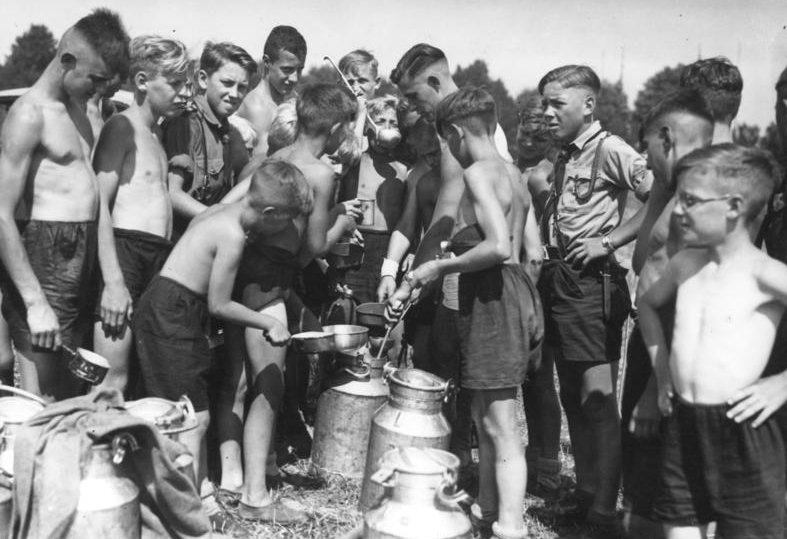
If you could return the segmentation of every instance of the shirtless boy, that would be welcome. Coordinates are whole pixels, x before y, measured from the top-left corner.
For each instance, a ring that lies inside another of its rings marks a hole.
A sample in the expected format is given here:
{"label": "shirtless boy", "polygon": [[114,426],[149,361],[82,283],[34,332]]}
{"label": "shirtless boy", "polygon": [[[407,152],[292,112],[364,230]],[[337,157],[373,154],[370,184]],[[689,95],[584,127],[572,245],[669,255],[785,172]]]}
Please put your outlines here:
{"label": "shirtless boy", "polygon": [[[92,298],[90,291],[98,248],[99,188],[90,161],[94,140],[86,109],[87,98],[101,91],[114,75],[128,70],[128,38],[118,15],[101,8],[79,21],[64,34],[59,43],[56,56],[30,90],[16,101],[10,110],[2,128],[0,159],[0,257],[2,263],[3,308],[17,352],[22,385],[26,390],[60,399],[76,395],[79,381],[66,370],[66,363],[56,351],[63,344],[73,347],[81,345],[85,332],[89,330]],[[109,319],[125,316],[130,300],[123,290],[117,290],[118,302],[109,307]],[[119,280],[119,275],[107,278]]]}
{"label": "shirtless boy", "polygon": [[[709,146],[713,133],[713,116],[701,94],[695,90],[683,89],[668,95],[651,110],[643,121],[641,146],[647,151],[648,165],[654,176],[654,182],[646,206],[645,218],[639,230],[633,261],[634,270],[639,276],[637,296],[644,294],[663,272],[670,258],[677,250],[675,231],[670,236],[670,217],[674,204],[674,192],[673,171],[678,160],[693,150]],[[624,526],[632,539],[656,539],[662,536],[661,527],[653,518],[652,509],[657,490],[652,487],[657,483],[661,449],[659,435],[660,417],[656,403],[656,386],[646,348],[642,339],[639,325],[635,322],[628,348],[621,409],[623,454]]]}
{"label": "shirtless boy", "polygon": [[[172,222],[172,210],[167,185],[167,158],[161,143],[161,133],[157,123],[161,117],[171,117],[181,112],[187,100],[186,85],[189,63],[185,47],[179,41],[153,36],[140,36],[131,41],[131,80],[134,87],[134,101],[128,109],[110,119],[101,133],[93,161],[100,188],[102,207],[110,210],[102,213],[102,219],[111,219],[111,226],[106,227],[115,237],[104,239],[98,256],[102,267],[111,268],[107,273],[111,275],[122,273],[122,283],[129,292],[134,307],[150,281],[159,272],[169,253]],[[120,328],[115,334],[106,330],[102,321],[95,322],[94,331],[94,351],[109,360],[110,369],[100,387],[113,387],[123,392],[127,384],[129,355],[132,347],[132,334],[123,319],[110,321],[109,326]],[[102,320],[109,313],[100,312]]]}
{"label": "shirtless boy", "polygon": [[502,158],[496,148],[494,136],[497,120],[494,99],[484,90],[466,86],[443,100],[436,109],[436,125],[454,156],[464,169],[463,178],[466,188],[460,201],[451,247],[457,256],[425,262],[406,275],[406,280],[415,290],[451,272],[460,273],[459,286],[460,308],[458,318],[463,387],[472,390],[473,415],[479,431],[479,495],[477,500],[483,515],[491,523],[494,536],[505,539],[526,537],[522,511],[526,482],[526,467],[523,448],[516,424],[516,394],[525,377],[529,347],[528,319],[534,314],[528,290],[533,286],[519,260],[530,197],[520,181],[517,168]]}
{"label": "shirtless boy", "polygon": [[[358,230],[362,233],[364,241],[364,261],[360,268],[347,270],[343,277],[344,282],[354,293],[355,298],[362,303],[375,301],[380,272],[392,231],[402,213],[405,199],[407,168],[393,157],[389,149],[382,147],[372,134],[368,140],[368,149],[361,154],[359,162],[348,170],[342,179],[338,200],[353,203],[358,199],[361,203],[362,215],[358,223]],[[392,95],[372,99],[365,104],[370,118],[379,128],[398,131],[397,107],[399,100]]]}
{"label": "shirtless boy", "polygon": [[275,116],[277,107],[282,103],[296,97],[295,89],[304,67],[307,50],[305,39],[296,29],[290,26],[276,26],[269,35],[264,46],[263,64],[264,68],[262,78],[256,87],[248,93],[236,114],[247,120],[256,132],[257,142],[252,154],[264,156],[268,154],[268,132]]}
{"label": "shirtless boy", "polygon": [[248,236],[272,239],[290,229],[293,220],[309,214],[312,202],[311,191],[299,170],[291,164],[276,160],[262,162],[253,172],[247,194],[235,203],[217,205],[197,216],[173,249],[159,275],[155,277],[142,296],[134,320],[134,333],[145,392],[149,395],[174,400],[185,394],[190,398],[197,412],[199,426],[183,435],[181,439],[194,456],[197,475],[200,486],[205,473],[203,439],[209,423],[207,376],[212,357],[207,335],[209,316],[241,326],[259,329],[257,336],[280,348],[288,342],[289,336],[286,326],[274,318],[250,309],[232,299],[232,289]]}
{"label": "shirtless boy", "polygon": [[363,136],[366,130],[367,104],[369,100],[373,99],[380,85],[380,77],[378,73],[379,62],[369,51],[358,49],[347,54],[340,59],[338,65],[339,70],[349,85],[358,102],[358,108],[353,137],[349,137],[337,152],[338,161],[343,164],[356,164],[361,154],[368,149],[368,140]]}
{"label": "shirtless boy", "polygon": [[[760,379],[772,348],[777,324],[787,305],[787,266],[771,258],[751,244],[749,225],[761,211],[778,182],[778,167],[769,153],[759,149],[724,144],[694,151],[676,164],[677,200],[673,212],[686,247],[669,261],[662,275],[639,300],[641,330],[653,363],[658,389],[658,408],[669,417],[664,433],[664,449],[660,471],[661,490],[653,512],[663,523],[667,539],[704,538],[708,522],[716,521],[718,535],[727,538],[782,538],[784,521],[785,459],[783,440],[776,420],[763,411],[752,421],[736,422],[731,404],[742,399],[743,390]],[[667,348],[664,329],[657,310],[674,302],[675,315],[671,349]]]}
{"label": "shirtless boy", "polygon": [[[355,221],[346,215],[332,215],[334,184],[334,171],[319,157],[336,150],[351,130],[356,111],[352,98],[340,86],[329,84],[315,84],[304,88],[297,102],[298,135],[294,143],[276,152],[273,156],[297,166],[303,173],[314,197],[313,210],[306,221],[296,223],[274,240],[263,236],[246,246],[235,286],[235,297],[247,307],[273,317],[285,326],[289,318],[295,321],[297,331],[321,329],[292,289],[299,268],[314,257],[323,255],[344,233],[353,229]],[[305,513],[296,506],[281,500],[274,501],[268,489],[266,474],[266,461],[259,456],[269,454],[276,418],[284,394],[283,375],[286,350],[265,345],[258,330],[246,328],[245,335],[232,340],[245,344],[245,350],[231,349],[236,365],[245,354],[254,393],[244,429],[243,469],[238,461],[240,452],[228,446],[222,448],[223,461],[222,488],[241,491],[239,514],[244,519],[289,523],[305,520]],[[245,179],[225,197],[224,202],[231,202],[248,190],[249,179]],[[292,358],[287,361],[288,369],[299,362]],[[260,159],[256,156],[248,167],[253,167]],[[297,327],[301,320],[309,327]],[[238,328],[228,328],[228,332],[234,332]]]}

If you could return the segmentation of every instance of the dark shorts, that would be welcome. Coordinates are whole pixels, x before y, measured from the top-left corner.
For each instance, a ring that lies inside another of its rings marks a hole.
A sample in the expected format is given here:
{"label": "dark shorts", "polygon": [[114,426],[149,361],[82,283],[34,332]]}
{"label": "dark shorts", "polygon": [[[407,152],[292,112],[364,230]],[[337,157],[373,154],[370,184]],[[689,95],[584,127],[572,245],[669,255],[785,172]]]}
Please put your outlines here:
{"label": "dark shorts", "polygon": [[[113,232],[118,260],[125,284],[132,299],[134,309],[136,309],[140,298],[150,282],[160,271],[167,259],[173,245],[168,239],[142,231],[114,228]],[[100,317],[100,295],[99,293],[95,311],[96,316]]]}
{"label": "dark shorts", "polygon": [[676,398],[673,402],[673,413],[667,421],[664,431],[663,459],[660,470],[661,491],[656,500],[654,512],[657,519],[674,526],[695,526],[717,521],[717,536],[727,539],[737,538],[782,539],[784,522],[785,460],[783,440],[776,421],[772,418],[755,429],[749,421],[738,424],[726,417],[727,405],[704,405],[688,404]]}
{"label": "dark shorts", "polygon": [[[63,343],[72,347],[81,346],[90,324],[95,297],[95,281],[94,274],[97,264],[97,222],[64,222],[31,220],[17,223],[25,250],[32,269],[42,288],[46,298],[58,318]],[[23,301],[6,270],[0,264],[0,282],[3,292],[3,313],[8,323],[11,337],[18,348],[30,349],[30,334],[27,322],[27,312]]]}
{"label": "dark shorts", "polygon": [[376,302],[382,264],[386,255],[391,234],[387,232],[379,232],[363,231],[364,243],[364,261],[360,268],[347,270],[344,276],[344,282],[353,292],[359,303]]}
{"label": "dark shorts", "polygon": [[211,352],[208,339],[209,319],[207,304],[205,297],[166,277],[156,276],[141,297],[133,321],[133,328],[145,395],[177,400],[184,394],[190,398],[197,412],[208,409],[208,373],[211,366]]}
{"label": "dark shorts", "polygon": [[236,277],[233,295],[234,299],[252,310],[258,311],[275,300],[288,298],[300,269],[297,260],[297,255],[279,247],[271,246],[248,245],[244,250]]}
{"label": "dark shorts", "polygon": [[461,274],[459,280],[459,309],[457,325],[462,366],[460,386],[469,389],[499,389],[517,387],[524,382],[528,368],[531,346],[531,339],[538,317],[535,289],[531,283],[523,265],[503,264],[481,271]]}
{"label": "dark shorts", "polygon": [[625,276],[626,270],[615,264],[610,268],[609,313],[604,313],[604,288],[602,274],[603,261],[591,265],[584,270],[575,270],[563,261],[549,260],[544,263],[539,284],[539,290],[543,304],[546,324],[545,343],[560,349],[560,357],[568,361],[617,361],[620,357],[623,324],[629,314],[631,302]]}
{"label": "dark shorts", "polygon": [[621,413],[622,437],[622,478],[625,509],[635,515],[653,520],[653,505],[659,490],[653,486],[658,485],[659,467],[661,460],[662,443],[660,439],[639,439],[630,432],[628,427],[634,408],[645,390],[652,372],[650,358],[644,343],[638,324],[635,324],[628,344],[627,359],[623,387]]}

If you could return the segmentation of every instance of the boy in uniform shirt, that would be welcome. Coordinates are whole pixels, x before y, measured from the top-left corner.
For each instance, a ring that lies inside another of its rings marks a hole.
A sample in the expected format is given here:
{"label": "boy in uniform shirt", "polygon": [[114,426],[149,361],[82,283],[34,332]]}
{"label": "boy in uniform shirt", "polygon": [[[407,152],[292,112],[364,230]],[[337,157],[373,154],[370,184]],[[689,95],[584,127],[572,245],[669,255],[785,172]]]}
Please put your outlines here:
{"label": "boy in uniform shirt", "polygon": [[[778,166],[768,152],[727,143],[693,151],[676,164],[677,192],[673,213],[685,248],[672,258],[663,273],[638,301],[642,334],[650,354],[657,383],[659,410],[669,417],[664,432],[664,446],[660,471],[660,491],[654,510],[669,539],[704,538],[707,524],[715,520],[718,536],[734,538],[782,539],[784,523],[785,459],[783,438],[771,409],[760,409],[760,396],[755,387],[767,364],[779,320],[787,305],[787,267],[764,253],[751,242],[750,227],[762,210],[778,182]],[[673,337],[668,350],[658,310],[675,300]]]}

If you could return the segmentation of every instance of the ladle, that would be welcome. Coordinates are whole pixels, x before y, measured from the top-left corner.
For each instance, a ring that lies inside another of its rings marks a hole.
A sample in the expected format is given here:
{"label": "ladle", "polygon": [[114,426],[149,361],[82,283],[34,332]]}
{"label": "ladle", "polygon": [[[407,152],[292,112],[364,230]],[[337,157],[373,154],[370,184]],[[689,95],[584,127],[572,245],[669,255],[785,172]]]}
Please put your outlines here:
{"label": "ladle", "polygon": [[385,348],[385,345],[387,342],[393,329],[399,324],[404,317],[407,312],[413,304],[413,300],[408,300],[401,312],[395,321],[387,325],[386,332],[377,354],[376,360],[379,361]]}
{"label": "ladle", "polygon": [[22,397],[32,400],[42,405],[46,406],[47,402],[40,397],[30,392],[11,386],[0,384],[0,391],[3,391],[15,394]]}

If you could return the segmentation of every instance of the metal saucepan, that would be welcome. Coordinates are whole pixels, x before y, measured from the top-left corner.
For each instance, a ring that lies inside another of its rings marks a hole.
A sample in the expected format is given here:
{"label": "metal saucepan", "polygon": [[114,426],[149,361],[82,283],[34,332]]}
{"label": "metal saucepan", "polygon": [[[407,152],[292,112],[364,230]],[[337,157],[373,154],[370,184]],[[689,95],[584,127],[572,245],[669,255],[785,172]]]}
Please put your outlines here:
{"label": "metal saucepan", "polygon": [[291,344],[294,348],[296,352],[308,354],[313,354],[333,351],[334,336],[330,332],[324,331],[308,331],[292,335],[291,340]]}
{"label": "metal saucepan", "polygon": [[371,328],[382,329],[386,329],[387,321],[384,315],[386,306],[386,304],[384,303],[369,302],[358,305],[356,309],[356,320],[358,324]]}
{"label": "metal saucepan", "polygon": [[367,344],[369,328],[357,325],[346,325],[342,324],[340,325],[323,326],[324,331],[333,335],[333,351],[343,353],[354,352]]}
{"label": "metal saucepan", "polygon": [[79,347],[75,351],[66,346],[62,346],[63,353],[68,357],[68,370],[75,376],[93,385],[97,385],[101,383],[105,377],[110,367],[109,362],[103,357],[91,351]]}

